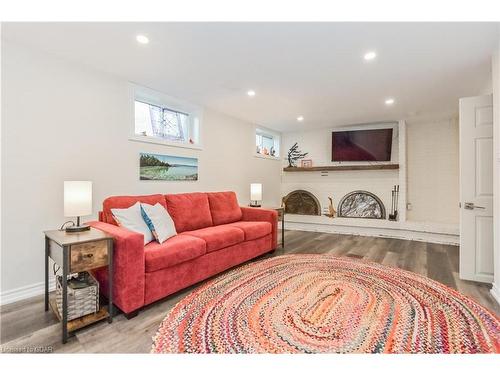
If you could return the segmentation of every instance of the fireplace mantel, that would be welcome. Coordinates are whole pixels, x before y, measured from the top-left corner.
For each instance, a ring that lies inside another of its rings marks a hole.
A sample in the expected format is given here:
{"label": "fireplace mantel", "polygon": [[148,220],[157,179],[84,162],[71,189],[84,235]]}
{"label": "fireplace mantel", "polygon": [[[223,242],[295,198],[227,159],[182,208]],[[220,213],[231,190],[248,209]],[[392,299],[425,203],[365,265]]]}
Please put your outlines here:
{"label": "fireplace mantel", "polygon": [[310,168],[302,167],[284,167],[282,171],[289,172],[305,172],[328,171],[361,170],[395,170],[399,169],[399,164],[368,164],[366,165],[344,165],[324,166],[308,167]]}

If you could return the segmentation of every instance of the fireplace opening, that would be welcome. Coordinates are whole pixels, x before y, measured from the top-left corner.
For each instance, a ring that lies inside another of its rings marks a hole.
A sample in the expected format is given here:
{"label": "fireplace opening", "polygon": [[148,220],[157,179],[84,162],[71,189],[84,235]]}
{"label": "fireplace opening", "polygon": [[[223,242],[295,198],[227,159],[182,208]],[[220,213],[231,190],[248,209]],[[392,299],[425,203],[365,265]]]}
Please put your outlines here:
{"label": "fireplace opening", "polygon": [[342,198],[338,206],[338,217],[361,218],[385,219],[386,215],[385,208],[382,202],[375,194],[365,191],[354,191],[349,193]]}
{"label": "fireplace opening", "polygon": [[317,198],[311,193],[302,189],[293,191],[283,198],[283,202],[285,207],[285,213],[291,214],[306,215],[321,215],[321,207],[319,202]]}

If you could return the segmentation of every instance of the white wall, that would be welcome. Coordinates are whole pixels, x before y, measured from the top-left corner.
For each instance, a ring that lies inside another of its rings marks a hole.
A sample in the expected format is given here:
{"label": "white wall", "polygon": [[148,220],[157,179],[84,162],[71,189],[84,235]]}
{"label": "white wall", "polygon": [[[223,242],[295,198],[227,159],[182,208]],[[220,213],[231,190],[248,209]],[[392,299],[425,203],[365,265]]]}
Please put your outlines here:
{"label": "white wall", "polygon": [[[43,279],[43,230],[58,228],[65,220],[63,213],[63,181],[77,179],[94,181],[94,218],[101,206],[103,199],[110,195],[164,193],[199,191],[235,190],[241,204],[249,202],[249,186],[251,182],[263,182],[265,204],[277,204],[280,200],[280,161],[259,158],[252,156],[255,149],[254,128],[251,124],[205,109],[203,124],[203,150],[192,150],[128,141],[131,112],[128,83],[124,80],[69,63],[50,56],[7,43],[2,43],[2,210],[1,291],[4,296],[20,288],[39,284]],[[199,157],[199,182],[156,182],[139,180],[139,155],[140,151]]]}
{"label": "white wall", "polygon": [[407,126],[407,187],[408,201],[411,205],[411,210],[407,211],[407,220],[443,223],[459,223],[459,129],[458,120],[455,116],[440,118],[436,117],[406,120]]}
{"label": "white wall", "polygon": [[497,48],[492,60],[492,70],[494,118],[494,169],[493,173],[494,179],[494,194],[493,196],[494,202],[494,279],[492,293],[500,305],[500,32],[499,34],[499,40]]}

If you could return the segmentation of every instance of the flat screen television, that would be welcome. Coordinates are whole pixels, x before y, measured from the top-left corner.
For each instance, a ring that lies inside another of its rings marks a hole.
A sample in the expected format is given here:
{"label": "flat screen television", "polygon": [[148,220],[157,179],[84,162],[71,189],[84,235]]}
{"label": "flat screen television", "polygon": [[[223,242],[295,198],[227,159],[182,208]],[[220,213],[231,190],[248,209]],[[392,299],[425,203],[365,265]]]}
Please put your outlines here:
{"label": "flat screen television", "polygon": [[392,136],[393,130],[391,127],[390,129],[376,129],[364,130],[342,131],[336,131],[332,132],[332,161],[391,161]]}

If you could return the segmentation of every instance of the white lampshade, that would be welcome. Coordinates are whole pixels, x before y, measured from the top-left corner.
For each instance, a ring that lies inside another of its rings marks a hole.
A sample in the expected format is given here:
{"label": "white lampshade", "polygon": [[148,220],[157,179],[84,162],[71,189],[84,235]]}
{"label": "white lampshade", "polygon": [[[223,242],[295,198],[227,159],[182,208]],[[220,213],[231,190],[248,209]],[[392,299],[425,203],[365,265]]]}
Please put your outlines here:
{"label": "white lampshade", "polygon": [[73,217],[91,215],[92,213],[92,181],[64,181],[64,217]]}
{"label": "white lampshade", "polygon": [[250,200],[253,201],[261,201],[262,199],[262,184],[258,183],[252,183],[250,187],[251,193],[250,191],[251,196]]}

